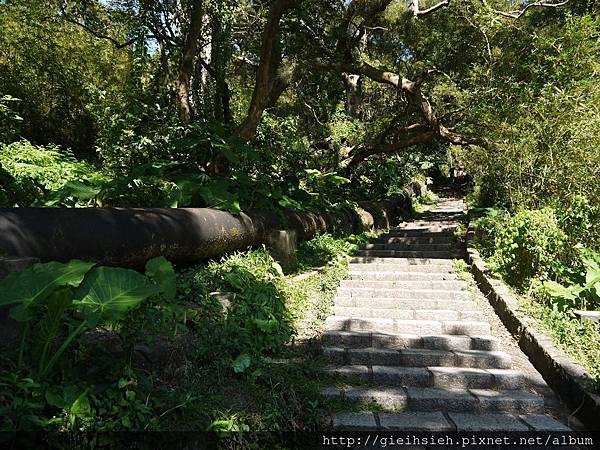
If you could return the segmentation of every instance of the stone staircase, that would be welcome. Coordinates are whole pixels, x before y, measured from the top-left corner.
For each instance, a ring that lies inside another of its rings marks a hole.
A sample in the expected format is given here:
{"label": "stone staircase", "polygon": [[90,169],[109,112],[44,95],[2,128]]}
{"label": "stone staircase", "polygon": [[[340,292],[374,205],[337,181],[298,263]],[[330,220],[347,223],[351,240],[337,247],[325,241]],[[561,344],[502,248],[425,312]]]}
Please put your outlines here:
{"label": "stone staircase", "polygon": [[475,302],[468,282],[460,278],[452,259],[465,256],[453,235],[463,214],[464,203],[459,199],[445,199],[423,220],[417,220],[399,227],[364,247],[351,259],[348,279],[343,281],[337,292],[333,315],[326,320],[326,331],[323,336],[323,353],[331,363],[330,371],[346,380],[344,385],[322,389],[322,395],[354,402],[349,411],[333,414],[332,423],[335,428],[349,430],[371,429],[410,431],[550,431],[569,430],[563,424],[544,414],[544,399],[526,388],[524,376],[520,371],[512,369],[511,356],[501,350],[499,342],[491,333],[490,324]]}

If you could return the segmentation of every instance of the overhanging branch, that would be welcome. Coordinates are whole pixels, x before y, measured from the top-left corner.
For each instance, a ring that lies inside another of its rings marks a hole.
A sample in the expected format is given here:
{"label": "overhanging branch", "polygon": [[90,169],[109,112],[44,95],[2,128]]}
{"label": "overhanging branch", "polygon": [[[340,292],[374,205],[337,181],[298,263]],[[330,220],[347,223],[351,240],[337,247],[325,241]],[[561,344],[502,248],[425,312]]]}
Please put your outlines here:
{"label": "overhanging branch", "polygon": [[419,7],[419,0],[413,0],[413,12],[415,17],[425,16],[426,15],[434,12],[448,5],[449,5],[450,1],[448,0],[444,0],[434,5],[429,8],[424,10],[420,10]]}
{"label": "overhanging branch", "polygon": [[522,10],[517,10],[505,12],[506,11],[495,10],[496,13],[502,16],[514,19],[517,19],[524,15],[529,9],[534,8],[543,8],[545,7],[554,8],[566,5],[571,0],[565,0],[561,2],[555,3],[549,3],[541,0],[529,4],[525,6]]}
{"label": "overhanging branch", "polygon": [[107,40],[113,44],[116,49],[121,49],[129,46],[135,43],[138,38],[133,38],[125,42],[120,42],[111,36],[107,35],[95,30],[84,23],[78,21],[70,17],[69,16],[63,6],[59,9],[61,9],[61,17],[66,21],[72,24],[76,25],[80,27],[95,37],[99,39]]}

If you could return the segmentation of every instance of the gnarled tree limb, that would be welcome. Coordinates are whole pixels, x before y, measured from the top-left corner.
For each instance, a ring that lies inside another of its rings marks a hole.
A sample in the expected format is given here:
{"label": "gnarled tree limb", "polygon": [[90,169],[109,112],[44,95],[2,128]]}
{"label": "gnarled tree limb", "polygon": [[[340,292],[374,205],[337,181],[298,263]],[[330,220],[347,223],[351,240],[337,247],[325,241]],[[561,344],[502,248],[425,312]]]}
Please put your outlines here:
{"label": "gnarled tree limb", "polygon": [[107,40],[113,44],[116,49],[121,49],[132,45],[136,42],[138,38],[132,38],[125,42],[120,42],[114,38],[108,35],[102,33],[90,27],[84,23],[71,18],[65,9],[64,5],[60,7],[60,17],[64,20],[70,23],[78,26],[86,31],[95,37],[99,39]]}
{"label": "gnarled tree limb", "polygon": [[495,10],[496,13],[503,16],[508,18],[517,19],[524,15],[529,9],[534,8],[542,8],[547,7],[554,8],[566,5],[571,0],[565,0],[561,2],[555,3],[548,2],[541,0],[535,2],[527,4],[522,10],[517,10],[505,12],[506,11]]}
{"label": "gnarled tree limb", "polygon": [[427,9],[423,10],[419,10],[419,0],[413,0],[413,13],[415,17],[425,16],[426,15],[434,12],[450,4],[450,0],[443,0]]}
{"label": "gnarled tree limb", "polygon": [[258,66],[256,80],[252,98],[247,115],[236,131],[236,136],[242,140],[248,141],[254,138],[256,130],[265,109],[276,100],[287,87],[284,81],[278,78],[273,79],[273,74],[276,74],[280,59],[274,52],[279,40],[280,21],[285,12],[300,5],[303,0],[275,0],[269,11],[267,23],[264,29],[260,53],[260,61]]}

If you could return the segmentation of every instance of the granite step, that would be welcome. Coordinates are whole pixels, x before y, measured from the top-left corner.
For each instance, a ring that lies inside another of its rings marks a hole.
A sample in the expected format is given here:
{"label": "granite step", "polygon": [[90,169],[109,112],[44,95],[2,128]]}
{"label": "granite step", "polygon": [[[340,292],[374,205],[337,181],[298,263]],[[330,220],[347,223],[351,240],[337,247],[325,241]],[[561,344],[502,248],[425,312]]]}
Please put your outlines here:
{"label": "granite step", "polygon": [[472,297],[469,292],[465,290],[431,289],[382,288],[360,287],[345,287],[341,286],[337,292],[340,297],[384,298],[401,298],[447,300],[468,300]]}
{"label": "granite step", "polygon": [[420,320],[386,319],[376,318],[361,318],[341,316],[331,316],[326,319],[325,326],[326,330],[355,331],[374,331],[382,333],[391,333],[429,335],[443,334],[460,335],[485,335],[490,334],[490,326],[488,322],[470,321],[454,321]]}
{"label": "granite step", "polygon": [[418,258],[447,259],[458,258],[461,256],[460,251],[415,251],[393,250],[358,250],[354,256],[361,258]]}
{"label": "granite step", "polygon": [[485,321],[485,316],[481,311],[471,310],[452,310],[436,309],[432,310],[420,309],[410,309],[371,307],[351,307],[334,305],[334,315],[341,316],[357,318],[380,318],[410,320],[429,320],[452,321]]}
{"label": "granite step", "polygon": [[387,233],[387,236],[392,237],[398,237],[402,238],[413,237],[442,237],[455,238],[454,234],[456,230],[456,227],[450,228],[427,228],[422,227],[418,228],[398,228],[391,231]]}
{"label": "granite step", "polygon": [[442,335],[391,334],[363,331],[339,331],[329,330],[322,335],[322,343],[327,346],[336,347],[368,347],[394,349],[405,349],[409,348],[437,350],[468,350],[495,351],[500,347],[496,338],[488,335],[471,336],[463,335]]}
{"label": "granite step", "polygon": [[431,310],[474,310],[477,304],[472,300],[459,300],[429,299],[411,298],[407,299],[388,297],[389,298],[367,297],[335,297],[335,306],[346,307],[371,308],[394,309]]}
{"label": "granite step", "polygon": [[447,280],[451,281],[459,279],[457,274],[449,272],[421,272],[399,271],[395,271],[355,270],[351,270],[348,274],[348,278],[351,280],[365,280],[398,281],[443,281]]}
{"label": "granite step", "polygon": [[399,258],[375,258],[371,259],[367,258],[352,257],[349,261],[349,270],[374,271],[398,271],[416,273],[447,273],[454,272],[455,268],[452,259],[445,260],[443,259],[429,259],[409,258],[405,259]]}
{"label": "granite step", "polygon": [[563,432],[570,431],[568,427],[546,415],[533,414],[521,415],[496,413],[482,414],[477,414],[461,412],[452,412],[445,414],[441,412],[416,412],[412,411],[389,413],[384,412],[378,413],[366,411],[361,412],[339,413],[332,416],[332,424],[335,429],[349,431],[372,430],[408,432],[523,432],[531,431],[546,432]]}
{"label": "granite step", "polygon": [[360,248],[363,250],[384,250],[429,252],[436,251],[446,251],[450,252],[459,246],[455,243],[450,242],[446,243],[380,243],[366,244]]}
{"label": "granite step", "polygon": [[370,365],[346,365],[327,369],[331,373],[346,378],[355,378],[381,385],[389,385],[407,387],[428,387],[442,389],[497,389],[511,390],[520,389],[524,383],[524,376],[518,371],[507,369],[480,369],[476,368],[435,366],[423,367],[401,367]]}
{"label": "granite step", "polygon": [[467,282],[460,280],[342,280],[340,284],[340,288],[351,288],[386,289],[433,290],[443,290],[447,291],[456,290],[465,290],[468,286]]}
{"label": "granite step", "polygon": [[544,411],[544,402],[541,396],[518,390],[460,389],[447,389],[408,387],[361,387],[338,388],[334,387],[324,388],[321,392],[322,396],[333,397],[374,405],[389,410],[473,413],[495,413],[536,414]]}
{"label": "granite step", "polygon": [[439,236],[435,235],[431,236],[422,236],[402,237],[392,236],[388,234],[379,237],[374,240],[375,243],[384,244],[438,244],[451,243],[455,242],[454,236],[445,236],[441,235]]}
{"label": "granite step", "polygon": [[434,366],[439,367],[456,367],[486,369],[510,369],[512,361],[510,355],[500,351],[460,350],[438,350],[407,348],[399,349],[368,347],[359,348],[323,347],[323,354],[334,365],[350,365],[420,367]]}

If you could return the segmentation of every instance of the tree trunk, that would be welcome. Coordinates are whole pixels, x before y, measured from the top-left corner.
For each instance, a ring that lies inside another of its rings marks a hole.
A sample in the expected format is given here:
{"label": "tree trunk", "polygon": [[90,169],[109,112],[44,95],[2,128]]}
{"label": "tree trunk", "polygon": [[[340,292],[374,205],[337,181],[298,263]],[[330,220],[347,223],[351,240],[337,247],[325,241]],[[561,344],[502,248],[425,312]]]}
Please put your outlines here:
{"label": "tree trunk", "polygon": [[276,92],[272,90],[275,83],[280,88],[282,84],[273,79],[273,74],[276,74],[280,58],[276,56],[274,51],[278,45],[279,35],[279,23],[282,16],[286,11],[299,5],[304,0],[277,0],[271,5],[267,22],[263,34],[260,54],[260,58],[253,95],[247,116],[237,129],[235,135],[242,140],[248,141],[254,138],[260,120],[265,109],[276,99],[274,94],[278,93],[280,96],[284,89],[279,89]]}
{"label": "tree trunk", "polygon": [[362,78],[360,75],[356,75],[343,73],[342,74],[346,88],[346,99],[345,106],[346,114],[354,118],[359,118],[360,111],[362,100]]}
{"label": "tree trunk", "polygon": [[177,94],[179,105],[179,117],[184,124],[189,124],[193,116],[193,112],[190,100],[190,82],[194,67],[194,61],[202,28],[203,18],[202,5],[200,1],[195,1],[192,8],[189,27],[186,37],[177,83]]}
{"label": "tree trunk", "polygon": [[211,73],[215,82],[215,89],[213,103],[213,107],[216,119],[227,124],[231,123],[233,119],[230,104],[230,93],[228,84],[226,80],[226,69],[231,57],[231,39],[229,27],[228,23],[223,23],[219,17],[214,17],[212,21],[212,31],[210,53],[211,53],[212,69]]}

